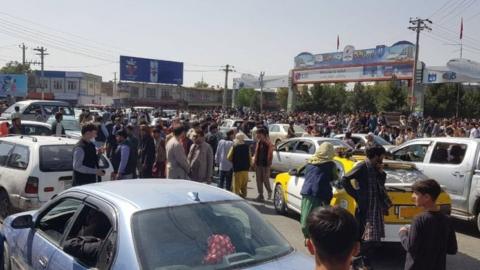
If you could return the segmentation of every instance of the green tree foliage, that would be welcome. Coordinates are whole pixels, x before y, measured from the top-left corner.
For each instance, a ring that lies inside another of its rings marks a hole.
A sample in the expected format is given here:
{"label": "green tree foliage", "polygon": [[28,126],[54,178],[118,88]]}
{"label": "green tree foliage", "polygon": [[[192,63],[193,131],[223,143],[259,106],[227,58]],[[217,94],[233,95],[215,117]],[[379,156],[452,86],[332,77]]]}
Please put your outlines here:
{"label": "green tree foliage", "polygon": [[194,86],[196,88],[208,88],[209,86],[209,84],[205,82],[201,81],[199,81],[195,83]]}
{"label": "green tree foliage", "polygon": [[258,93],[256,93],[254,89],[250,88],[243,88],[238,91],[238,92],[236,100],[236,106],[242,106],[254,108],[258,107],[259,103],[258,98]]}
{"label": "green tree foliage", "polygon": [[278,103],[282,109],[287,109],[288,99],[288,88],[279,88],[276,95],[277,97]]}
{"label": "green tree foliage", "polygon": [[12,61],[7,63],[1,68],[0,69],[0,73],[13,74],[20,74],[29,73],[31,72],[30,65],[24,65],[16,61]]}
{"label": "green tree foliage", "polygon": [[400,81],[393,80],[389,82],[384,82],[376,83],[373,87],[376,99],[376,106],[378,111],[407,111],[407,88],[401,86]]}
{"label": "green tree foliage", "polygon": [[437,117],[449,117],[455,115],[456,108],[457,88],[455,84],[434,84],[425,88],[425,115],[429,115]]}
{"label": "green tree foliage", "polygon": [[372,89],[366,87],[360,83],[356,83],[354,86],[353,91],[345,93],[347,94],[345,102],[342,108],[344,112],[372,111],[374,112],[376,111],[375,96]]}

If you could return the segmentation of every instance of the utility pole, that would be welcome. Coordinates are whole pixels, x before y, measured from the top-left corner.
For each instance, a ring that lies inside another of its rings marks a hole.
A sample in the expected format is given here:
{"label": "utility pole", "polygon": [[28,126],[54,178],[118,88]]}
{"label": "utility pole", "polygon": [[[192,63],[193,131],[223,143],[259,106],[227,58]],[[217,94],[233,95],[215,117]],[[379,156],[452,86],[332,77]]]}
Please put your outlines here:
{"label": "utility pole", "polygon": [[263,72],[260,72],[259,80],[260,88],[260,113],[263,113],[263,95],[264,79],[263,81],[265,73],[265,72],[261,71]]}
{"label": "utility pole", "polygon": [[38,47],[33,50],[40,52],[39,53],[35,54],[40,56],[41,74],[40,84],[42,89],[42,101],[44,98],[44,89],[43,85],[44,71],[44,57],[49,54],[45,52],[48,50],[42,46],[43,47]]}
{"label": "utility pole", "polygon": [[22,65],[25,66],[26,64],[26,59],[25,55],[26,49],[28,49],[28,47],[26,47],[24,43],[23,42],[20,46],[19,44],[19,48],[22,49]]}
{"label": "utility pole", "polygon": [[413,113],[414,107],[414,98],[415,88],[417,84],[416,77],[417,67],[419,52],[419,44],[420,32],[424,30],[428,30],[430,31],[432,30],[429,26],[428,24],[432,24],[432,21],[429,19],[421,19],[417,17],[418,18],[410,18],[410,22],[411,26],[407,28],[409,29],[416,32],[415,56],[415,58],[413,68],[413,79],[411,89],[411,110]]}
{"label": "utility pole", "polygon": [[228,80],[228,74],[229,72],[233,72],[234,71],[233,68],[235,67],[228,64],[227,64],[224,69],[220,70],[225,72],[225,82],[223,96],[223,101],[222,105],[223,109],[226,109],[227,107],[227,98]]}

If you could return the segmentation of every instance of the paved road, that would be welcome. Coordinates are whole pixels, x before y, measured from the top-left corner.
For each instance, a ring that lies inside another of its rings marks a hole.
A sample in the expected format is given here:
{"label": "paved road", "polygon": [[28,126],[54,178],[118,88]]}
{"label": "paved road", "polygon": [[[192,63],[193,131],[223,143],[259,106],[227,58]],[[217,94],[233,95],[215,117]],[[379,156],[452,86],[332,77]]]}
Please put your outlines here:
{"label": "paved road", "polygon": [[[248,187],[248,199],[278,231],[282,233],[287,240],[298,250],[303,253],[308,254],[303,242],[303,236],[300,230],[300,216],[294,213],[290,213],[286,216],[276,215],[272,202],[268,201],[264,203],[258,203],[253,200],[257,195],[255,180],[254,176],[251,175]],[[476,270],[480,269],[480,235],[470,223],[456,220],[454,224],[457,232],[457,239],[459,247],[458,255],[448,256],[447,261],[447,269]],[[387,270],[399,270],[403,269],[404,261],[405,257],[403,249],[399,244],[389,244],[382,247],[376,251],[372,260],[374,269]]]}

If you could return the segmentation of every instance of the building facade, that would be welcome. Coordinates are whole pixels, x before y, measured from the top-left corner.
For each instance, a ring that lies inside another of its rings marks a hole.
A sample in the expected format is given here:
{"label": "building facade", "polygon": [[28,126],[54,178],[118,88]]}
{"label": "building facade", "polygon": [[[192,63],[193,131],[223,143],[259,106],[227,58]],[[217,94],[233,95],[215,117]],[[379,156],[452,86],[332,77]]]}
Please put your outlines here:
{"label": "building facade", "polygon": [[29,86],[29,98],[41,98],[42,94],[47,99],[51,99],[67,101],[73,105],[98,104],[103,104],[101,91],[102,87],[102,77],[97,75],[81,72],[55,71],[44,71],[44,75],[42,78],[40,70],[33,73],[34,78],[32,82]]}
{"label": "building facade", "polygon": [[[117,85],[116,97],[114,100],[114,104],[120,106],[148,106],[170,108],[213,108],[222,106],[223,90],[207,88],[192,88],[173,85],[153,84],[130,82],[122,82]],[[231,93],[229,89],[227,96],[227,103],[231,105]]]}

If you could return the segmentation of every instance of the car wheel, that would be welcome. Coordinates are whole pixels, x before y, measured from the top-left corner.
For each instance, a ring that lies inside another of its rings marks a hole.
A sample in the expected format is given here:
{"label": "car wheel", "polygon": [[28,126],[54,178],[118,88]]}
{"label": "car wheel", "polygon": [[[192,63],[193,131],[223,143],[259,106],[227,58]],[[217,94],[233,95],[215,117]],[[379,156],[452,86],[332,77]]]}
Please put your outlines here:
{"label": "car wheel", "polygon": [[11,207],[8,195],[5,190],[1,190],[0,193],[0,221],[4,222],[3,221],[11,212]]}
{"label": "car wheel", "polygon": [[8,244],[5,242],[4,241],[3,248],[3,265],[4,265],[3,269],[6,270],[10,270],[11,268],[11,264],[9,250]]}
{"label": "car wheel", "polygon": [[281,185],[279,184],[277,184],[274,191],[274,197],[273,199],[274,205],[276,212],[283,215],[287,213],[287,208],[283,190]]}

